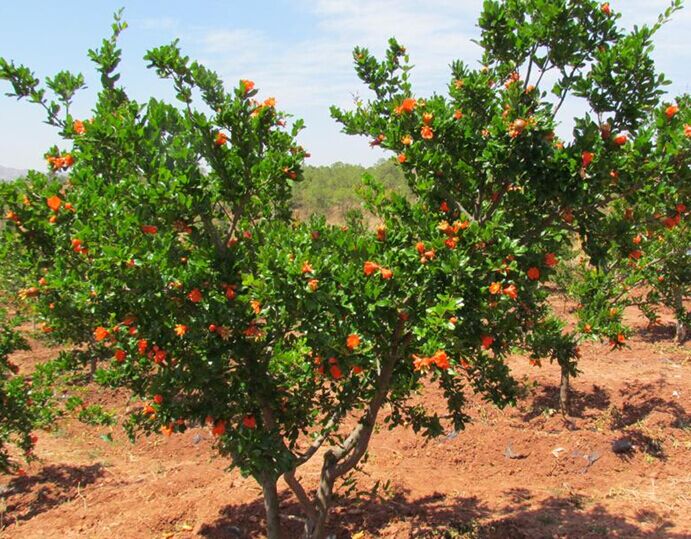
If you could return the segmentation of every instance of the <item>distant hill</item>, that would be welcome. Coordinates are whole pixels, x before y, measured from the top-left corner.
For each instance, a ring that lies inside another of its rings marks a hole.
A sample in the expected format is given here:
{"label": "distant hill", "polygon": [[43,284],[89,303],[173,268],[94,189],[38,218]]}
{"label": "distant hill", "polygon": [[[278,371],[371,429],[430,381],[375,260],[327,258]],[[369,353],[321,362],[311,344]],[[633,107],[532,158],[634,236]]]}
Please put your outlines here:
{"label": "distant hill", "polygon": [[8,167],[0,166],[0,180],[5,181],[11,180],[15,179],[24,175],[28,172],[27,170],[10,168]]}

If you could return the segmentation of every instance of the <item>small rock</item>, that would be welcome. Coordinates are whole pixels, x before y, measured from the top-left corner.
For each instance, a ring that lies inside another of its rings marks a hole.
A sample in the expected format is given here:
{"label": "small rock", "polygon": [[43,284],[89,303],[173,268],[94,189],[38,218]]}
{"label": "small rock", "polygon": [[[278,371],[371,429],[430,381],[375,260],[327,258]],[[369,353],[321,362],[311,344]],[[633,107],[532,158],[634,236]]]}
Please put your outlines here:
{"label": "small rock", "polygon": [[197,444],[201,442],[203,438],[202,437],[201,435],[197,433],[193,436],[192,441],[195,444]]}
{"label": "small rock", "polygon": [[633,449],[633,443],[627,438],[621,438],[623,439],[616,440],[612,442],[612,451],[617,454],[621,454],[629,452]]}

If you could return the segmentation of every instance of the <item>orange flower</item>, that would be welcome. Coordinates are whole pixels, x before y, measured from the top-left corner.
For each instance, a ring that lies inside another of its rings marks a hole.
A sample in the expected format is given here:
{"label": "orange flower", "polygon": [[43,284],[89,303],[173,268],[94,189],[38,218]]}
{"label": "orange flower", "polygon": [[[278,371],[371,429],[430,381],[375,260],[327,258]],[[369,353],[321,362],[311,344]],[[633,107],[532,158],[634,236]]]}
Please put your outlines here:
{"label": "orange flower", "polygon": [[228,136],[224,133],[219,131],[216,135],[214,142],[216,146],[221,146],[225,145],[228,141]]}
{"label": "orange flower", "polygon": [[446,247],[450,249],[455,249],[457,245],[457,238],[453,237],[451,238],[447,238],[444,243],[445,243]]}
{"label": "orange flower", "polygon": [[540,270],[536,267],[530,267],[527,272],[527,275],[529,279],[535,281],[539,279],[540,277]]}
{"label": "orange flower", "polygon": [[175,333],[179,336],[182,337],[187,333],[188,329],[187,325],[181,324],[177,324],[174,329]]}
{"label": "orange flower", "polygon": [[142,225],[141,228],[142,233],[152,235],[156,235],[158,231],[157,227],[153,225]]}
{"label": "orange flower", "polygon": [[309,289],[314,292],[318,289],[319,284],[319,280],[317,279],[310,279],[307,284],[308,284]]}
{"label": "orange flower", "polygon": [[14,221],[15,223],[19,223],[20,221],[19,217],[15,212],[10,210],[6,213],[5,218],[8,220]]}
{"label": "orange flower", "polygon": [[416,243],[416,249],[419,254],[422,255],[424,254],[426,250],[425,245],[422,241]]}
{"label": "orange flower", "polygon": [[255,84],[252,80],[243,79],[241,82],[243,86],[244,90],[245,95],[246,94],[253,90],[254,86],[255,88]]}
{"label": "orange flower", "polygon": [[691,125],[689,124],[685,124],[684,127],[684,133],[687,138],[691,137]]}
{"label": "orange flower", "polygon": [[629,258],[633,260],[637,260],[641,258],[642,254],[642,251],[638,250],[633,250],[628,254]]}
{"label": "orange flower", "polygon": [[545,264],[550,268],[554,267],[558,264],[558,260],[555,254],[553,253],[547,253],[544,258]]}
{"label": "orange flower", "polygon": [[413,142],[413,138],[409,135],[404,135],[401,140],[402,144],[407,146],[412,144]]}
{"label": "orange flower", "polygon": [[636,245],[639,245],[642,241],[642,236],[639,234],[632,239],[632,243]]}
{"label": "orange flower", "polygon": [[94,330],[93,334],[96,341],[102,341],[107,338],[110,334],[110,332],[105,328],[101,326],[99,326]]}
{"label": "orange flower", "polygon": [[413,98],[405,98],[400,106],[396,107],[394,111],[398,116],[405,112],[411,112],[415,109],[417,105],[417,101]]}
{"label": "orange flower", "polygon": [[67,154],[62,158],[63,160],[63,166],[64,168],[68,168],[72,166],[75,162],[74,158],[71,154]]}
{"label": "orange flower", "polygon": [[424,125],[428,126],[432,123],[434,116],[433,118],[433,114],[429,113],[424,113],[422,117],[423,123]]}
{"label": "orange flower", "polygon": [[402,153],[397,156],[397,158],[398,162],[402,164],[406,162],[407,161],[407,157],[405,153]]}
{"label": "orange flower", "polygon": [[583,329],[585,333],[590,333],[592,330],[592,326],[589,324],[585,324]]}
{"label": "orange flower", "polygon": [[667,118],[671,120],[678,112],[679,111],[679,107],[677,105],[673,104],[666,108],[665,113],[667,117]]}
{"label": "orange flower", "polygon": [[501,292],[502,288],[502,284],[499,282],[493,282],[489,287],[489,293],[493,295],[499,294]]}
{"label": "orange flower", "polygon": [[432,361],[436,364],[438,368],[445,370],[449,368],[450,366],[449,360],[447,354],[443,351],[439,350],[431,357]]}
{"label": "orange flower", "polygon": [[420,133],[422,138],[426,140],[432,140],[434,136],[434,132],[432,128],[427,125],[424,125],[421,129]]}
{"label": "orange flower", "polygon": [[212,429],[212,435],[217,437],[222,435],[225,433],[226,429],[226,424],[225,420],[218,420],[214,425]]}
{"label": "orange flower", "polygon": [[393,271],[389,269],[385,268],[381,268],[381,275],[382,279],[387,280],[389,280],[393,278]]}
{"label": "orange flower", "polygon": [[48,198],[47,198],[46,202],[48,206],[52,211],[57,212],[60,208],[62,204],[62,200],[57,196],[52,196]]}
{"label": "orange flower", "polygon": [[160,431],[164,436],[169,437],[172,435],[173,431],[173,426],[174,425],[170,424],[166,426],[161,426]]}
{"label": "orange flower", "polygon": [[251,429],[255,429],[257,425],[255,417],[252,415],[248,415],[243,418],[243,422],[242,423],[245,428]]}
{"label": "orange flower", "polygon": [[269,107],[271,108],[275,107],[276,101],[275,97],[271,97],[267,99],[266,99],[263,104],[265,107]]}
{"label": "orange flower", "polygon": [[75,120],[73,123],[73,129],[77,135],[83,135],[86,131],[84,123],[80,120]]}
{"label": "orange flower", "polygon": [[187,298],[194,303],[198,303],[202,301],[203,297],[202,293],[199,289],[195,288],[187,295]]}
{"label": "orange flower", "polygon": [[309,261],[305,261],[302,266],[301,272],[304,274],[310,273],[314,273],[314,271],[311,265],[310,265]]}
{"label": "orange flower", "polygon": [[373,275],[376,271],[378,271],[380,266],[379,265],[375,263],[370,261],[366,261],[364,264],[363,270],[365,275],[369,276]]}
{"label": "orange flower", "polygon": [[385,225],[379,225],[377,228],[377,240],[380,241],[385,241],[386,237],[386,229]]}
{"label": "orange flower", "polygon": [[56,223],[57,221],[57,217],[55,215],[53,215],[48,218],[49,223]]}
{"label": "orange flower", "polygon": [[624,344],[626,340],[626,338],[624,334],[620,333],[617,336],[617,342],[620,344]]}
{"label": "orange flower", "polygon": [[482,344],[482,348],[487,350],[491,347],[494,342],[495,339],[493,337],[485,335],[486,336],[482,336],[481,340]]}
{"label": "orange flower", "polygon": [[155,408],[152,405],[148,404],[144,407],[143,412],[147,415],[155,416],[156,412]]}
{"label": "orange flower", "polygon": [[508,296],[509,297],[514,300],[516,300],[518,296],[518,293],[517,288],[515,284],[511,284],[503,289],[503,294]]}
{"label": "orange flower", "polygon": [[260,301],[256,300],[251,300],[250,303],[252,309],[254,313],[258,315],[261,311],[261,305]]}
{"label": "orange flower", "polygon": [[114,356],[116,361],[121,363],[125,360],[126,356],[126,355],[125,351],[121,349],[117,349],[115,352]]}
{"label": "orange flower", "polygon": [[594,153],[587,151],[583,151],[582,154],[582,167],[585,168],[589,166],[592,162],[594,157]]}
{"label": "orange flower", "polygon": [[609,16],[611,14],[611,10],[609,2],[606,2],[602,4],[600,8],[602,13],[603,13],[607,16]]}
{"label": "orange flower", "polygon": [[420,357],[416,355],[413,355],[413,365],[415,371],[424,371],[428,369],[432,361],[432,357]]}
{"label": "orange flower", "polygon": [[619,134],[621,135],[616,136],[613,141],[617,146],[621,146],[625,144],[628,140],[628,138],[626,134]]}
{"label": "orange flower", "polygon": [[453,114],[454,119],[459,120],[464,117],[462,111],[457,109],[456,111],[455,109],[454,116]]}
{"label": "orange flower", "polygon": [[361,339],[359,335],[355,334],[351,334],[347,337],[346,341],[346,345],[348,349],[352,351],[359,347],[361,343]]}
{"label": "orange flower", "polygon": [[574,220],[574,216],[572,210],[568,207],[562,214],[562,219],[567,223],[571,224]]}

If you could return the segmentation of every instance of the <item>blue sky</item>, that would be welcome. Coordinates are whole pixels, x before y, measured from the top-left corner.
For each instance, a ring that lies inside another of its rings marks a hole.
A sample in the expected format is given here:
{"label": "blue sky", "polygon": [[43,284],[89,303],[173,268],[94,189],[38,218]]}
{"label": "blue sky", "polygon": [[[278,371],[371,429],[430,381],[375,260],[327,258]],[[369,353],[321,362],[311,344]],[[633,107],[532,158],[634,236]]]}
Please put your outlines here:
{"label": "blue sky", "polygon": [[[94,88],[98,80],[86,56],[87,49],[95,47],[108,33],[113,11],[125,6],[125,18],[130,26],[120,39],[123,50],[122,81],[133,97],[143,99],[149,95],[172,98],[168,82],[158,80],[141,59],[146,50],[178,37],[185,53],[218,71],[230,86],[241,78],[254,79],[263,96],[276,96],[279,108],[305,120],[307,125],[300,142],[312,153],[311,164],[326,164],[336,161],[370,164],[384,155],[369,148],[367,141],[341,134],[327,112],[330,105],[350,106],[355,94],[365,97],[367,92],[358,82],[352,69],[351,50],[356,43],[382,53],[390,36],[396,36],[408,49],[414,64],[413,81],[416,94],[423,95],[444,90],[449,74],[448,64],[457,57],[473,64],[480,56],[479,48],[470,41],[479,35],[475,24],[483,0],[284,0],[244,2],[229,0],[208,0],[192,2],[188,0],[77,0],[20,2],[13,0],[0,2],[0,56],[28,65],[42,78],[66,67],[84,73],[89,87]],[[53,128],[44,124],[40,109],[2,96],[0,100],[0,165],[18,168],[43,167],[43,152],[59,140]],[[681,12],[657,35],[655,55],[659,67],[673,82],[669,94],[691,91],[691,5]],[[651,23],[668,2],[664,0],[609,0],[614,10],[624,11],[624,25]],[[74,110],[77,116],[88,117],[93,94],[89,89],[78,98]],[[570,127],[567,123],[561,129],[566,133]],[[3,81],[0,90],[8,90]]]}

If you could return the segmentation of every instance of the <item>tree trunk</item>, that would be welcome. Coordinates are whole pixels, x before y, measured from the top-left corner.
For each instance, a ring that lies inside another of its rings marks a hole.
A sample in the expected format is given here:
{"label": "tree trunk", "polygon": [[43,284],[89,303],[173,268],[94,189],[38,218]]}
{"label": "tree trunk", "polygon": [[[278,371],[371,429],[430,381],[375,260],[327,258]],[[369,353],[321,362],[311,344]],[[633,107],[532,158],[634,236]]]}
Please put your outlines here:
{"label": "tree trunk", "polygon": [[683,304],[683,301],[681,288],[677,287],[674,292],[674,306],[676,322],[675,340],[677,344],[683,344],[687,338],[688,328],[685,323],[686,315],[686,310]]}
{"label": "tree trunk", "polygon": [[267,539],[281,539],[281,531],[280,516],[279,501],[277,487],[277,482],[274,478],[268,477],[263,477],[260,482],[262,487],[264,504],[265,508],[267,524]]}
{"label": "tree trunk", "polygon": [[561,369],[560,391],[559,395],[560,403],[560,409],[563,416],[567,416],[570,415],[570,388],[569,373],[568,366],[562,364]]}

